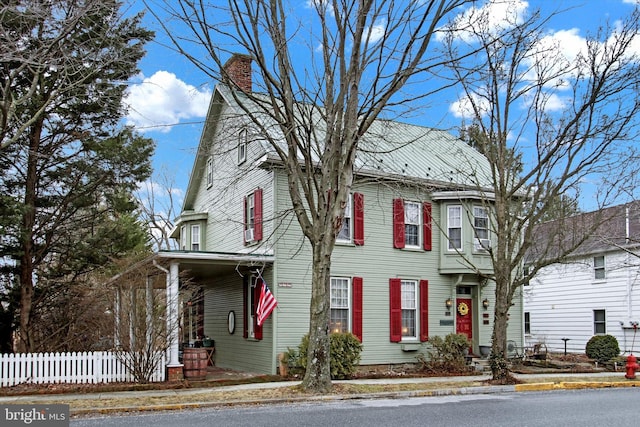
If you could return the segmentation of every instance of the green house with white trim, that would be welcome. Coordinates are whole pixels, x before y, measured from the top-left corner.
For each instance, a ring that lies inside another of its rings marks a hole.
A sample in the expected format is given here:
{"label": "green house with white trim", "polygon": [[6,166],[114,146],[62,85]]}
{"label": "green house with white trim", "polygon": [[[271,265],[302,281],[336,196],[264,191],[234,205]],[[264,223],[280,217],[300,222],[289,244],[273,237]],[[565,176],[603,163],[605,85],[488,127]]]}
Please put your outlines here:
{"label": "green house with white trim", "polygon": [[[363,139],[357,158],[354,182],[332,258],[331,273],[331,332],[353,332],[362,342],[361,365],[396,365],[416,362],[416,356],[427,348],[427,337],[459,332],[471,338],[473,353],[479,353],[479,346],[490,345],[493,322],[494,283],[489,279],[492,269],[488,251],[492,238],[489,222],[491,214],[490,196],[482,188],[488,188],[488,162],[478,151],[445,131],[397,122],[378,120]],[[186,273],[200,289],[201,300],[169,309],[168,322],[182,320],[180,331],[169,351],[168,367],[180,367],[179,348],[205,337],[215,341],[215,364],[220,367],[258,373],[277,374],[279,354],[297,346],[308,331],[311,288],[311,252],[292,210],[286,174],[277,156],[237,105],[227,85],[216,86],[181,212],[171,236],[179,242],[179,250],[158,252],[157,256],[168,264],[167,287],[169,298],[179,292],[179,276]],[[262,281],[266,282],[279,304],[260,327],[256,321],[256,305]],[[227,62],[227,73],[251,91],[250,58],[238,54]],[[510,311],[508,338],[521,346],[523,341],[522,298]],[[178,316],[180,309],[190,311]]]}

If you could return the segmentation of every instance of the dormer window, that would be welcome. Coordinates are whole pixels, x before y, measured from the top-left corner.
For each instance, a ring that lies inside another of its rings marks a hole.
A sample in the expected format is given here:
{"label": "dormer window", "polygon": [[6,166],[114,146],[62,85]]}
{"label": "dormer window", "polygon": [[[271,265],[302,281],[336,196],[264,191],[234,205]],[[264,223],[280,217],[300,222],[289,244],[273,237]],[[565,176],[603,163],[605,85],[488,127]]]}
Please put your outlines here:
{"label": "dormer window", "polygon": [[242,164],[246,161],[247,155],[248,137],[246,129],[241,129],[239,133],[238,143],[237,150],[238,160],[238,164]]}

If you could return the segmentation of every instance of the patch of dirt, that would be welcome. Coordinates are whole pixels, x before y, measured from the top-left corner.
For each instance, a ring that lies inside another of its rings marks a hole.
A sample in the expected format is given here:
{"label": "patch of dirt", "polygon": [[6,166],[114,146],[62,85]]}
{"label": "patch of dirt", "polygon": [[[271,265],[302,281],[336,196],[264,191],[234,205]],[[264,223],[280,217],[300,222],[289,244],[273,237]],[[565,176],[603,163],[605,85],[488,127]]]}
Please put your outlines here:
{"label": "patch of dirt", "polygon": [[613,370],[603,364],[597,365],[594,361],[583,354],[574,354],[548,353],[545,359],[527,359],[523,361],[514,361],[512,368],[512,372],[524,374],[547,373],[592,373]]}

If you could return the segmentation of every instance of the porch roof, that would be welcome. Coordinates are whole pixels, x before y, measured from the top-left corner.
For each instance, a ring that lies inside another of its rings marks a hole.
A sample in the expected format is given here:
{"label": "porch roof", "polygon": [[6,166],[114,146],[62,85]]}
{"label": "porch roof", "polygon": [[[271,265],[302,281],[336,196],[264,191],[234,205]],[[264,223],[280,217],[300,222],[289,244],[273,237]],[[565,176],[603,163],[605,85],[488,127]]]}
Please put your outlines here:
{"label": "porch roof", "polygon": [[213,252],[199,251],[159,251],[156,257],[168,261],[178,261],[180,271],[188,270],[196,278],[207,278],[222,274],[227,274],[237,270],[239,268],[264,267],[269,264],[273,264],[275,260],[275,256],[268,254]]}

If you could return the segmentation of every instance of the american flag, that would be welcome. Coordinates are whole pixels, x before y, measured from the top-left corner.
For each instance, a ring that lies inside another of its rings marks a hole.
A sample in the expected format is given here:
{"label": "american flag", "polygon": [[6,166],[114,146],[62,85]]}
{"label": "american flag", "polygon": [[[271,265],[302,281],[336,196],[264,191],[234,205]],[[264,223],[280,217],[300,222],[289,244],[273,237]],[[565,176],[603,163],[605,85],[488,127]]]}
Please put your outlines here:
{"label": "american flag", "polygon": [[262,279],[262,286],[256,310],[257,320],[257,325],[261,326],[277,305],[277,302],[274,296],[269,289],[265,281]]}

